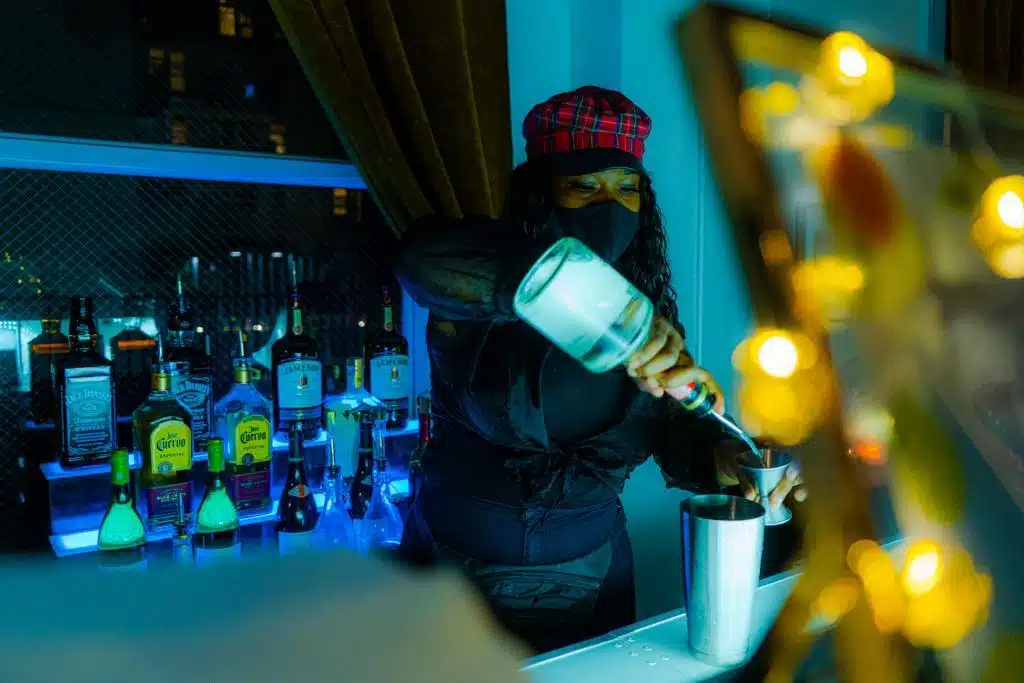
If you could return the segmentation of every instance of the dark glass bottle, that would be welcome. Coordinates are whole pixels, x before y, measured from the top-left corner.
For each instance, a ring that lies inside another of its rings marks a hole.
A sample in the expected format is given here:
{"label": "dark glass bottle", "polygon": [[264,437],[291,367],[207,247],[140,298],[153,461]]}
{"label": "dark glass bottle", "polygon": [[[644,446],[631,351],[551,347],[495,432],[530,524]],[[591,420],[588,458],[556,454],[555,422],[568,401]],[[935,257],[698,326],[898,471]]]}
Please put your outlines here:
{"label": "dark glass bottle", "polygon": [[278,507],[278,519],[277,526],[279,551],[284,555],[307,549],[312,545],[319,514],[313,493],[309,486],[304,458],[303,433],[299,423],[292,423],[289,435],[289,447],[288,470]]}
{"label": "dark glass bottle", "polygon": [[271,353],[274,401],[274,419],[275,431],[290,433],[292,425],[298,425],[305,439],[315,439],[319,434],[322,426],[323,410],[324,379],[320,349],[318,342],[306,333],[301,295],[295,290],[290,297],[288,316],[289,320],[287,333],[272,345]]}
{"label": "dark glass bottle", "polygon": [[408,342],[395,328],[393,308],[389,290],[386,286],[382,293],[382,329],[367,345],[367,352],[369,369],[368,378],[368,389],[371,394],[385,404],[389,412],[387,427],[391,429],[400,429],[405,427],[408,420],[412,385],[408,357]]}
{"label": "dark glass bottle", "polygon": [[152,360],[156,344],[155,340],[140,329],[145,311],[145,302],[138,297],[127,296],[122,299],[122,318],[124,327],[111,341],[111,348],[113,353],[116,388],[116,402],[119,416],[131,416],[136,408],[147,398],[149,391]]}
{"label": "dark glass bottle", "polygon": [[205,452],[212,425],[212,394],[213,360],[200,345],[198,329],[191,309],[183,293],[180,276],[177,283],[177,299],[168,318],[168,335],[165,360],[169,365],[170,387],[172,392],[190,412],[192,419],[193,446],[196,452]]}
{"label": "dark glass bottle", "polygon": [[37,423],[49,423],[55,420],[58,412],[56,404],[55,387],[56,366],[58,359],[70,352],[69,338],[61,333],[61,316],[55,309],[55,303],[50,297],[44,303],[45,309],[41,318],[42,332],[29,342],[31,381],[31,398],[32,418]]}
{"label": "dark glass bottle", "polygon": [[373,491],[374,451],[374,426],[379,417],[384,417],[383,412],[370,408],[364,408],[359,413],[358,463],[349,498],[351,515],[353,519],[363,519]]}
{"label": "dark glass bottle", "polygon": [[60,433],[60,460],[63,467],[76,467],[106,461],[116,446],[115,399],[112,363],[97,351],[98,336],[94,316],[92,297],[75,296],[72,300],[71,321],[69,328],[71,351],[59,359],[55,366],[58,415],[57,425]]}
{"label": "dark glass bottle", "polygon": [[220,438],[211,438],[208,442],[208,471],[204,496],[198,508],[193,538],[196,564],[200,565],[225,559],[231,560],[240,556],[239,525],[237,511],[228,493],[226,484],[223,442]]}
{"label": "dark glass bottle", "polygon": [[116,449],[111,456],[111,499],[99,528],[97,540],[101,566],[121,568],[144,568],[146,563],[146,538],[144,526],[136,509],[132,493],[128,453],[127,449]]}
{"label": "dark glass bottle", "polygon": [[191,413],[170,390],[169,366],[159,359],[152,371],[152,390],[148,398],[133,414],[133,428],[135,447],[142,455],[142,464],[140,472],[141,505],[147,530],[172,526],[177,518],[179,495],[183,501],[186,514],[191,511],[191,471],[193,455],[193,445],[191,427]]}

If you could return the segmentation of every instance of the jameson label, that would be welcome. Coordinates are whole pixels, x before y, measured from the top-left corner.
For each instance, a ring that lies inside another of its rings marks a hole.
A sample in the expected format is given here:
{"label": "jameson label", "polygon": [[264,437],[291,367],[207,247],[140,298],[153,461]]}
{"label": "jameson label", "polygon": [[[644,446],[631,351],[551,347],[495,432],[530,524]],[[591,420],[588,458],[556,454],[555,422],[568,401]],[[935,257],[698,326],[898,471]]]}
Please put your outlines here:
{"label": "jameson label", "polygon": [[230,495],[237,508],[241,510],[259,506],[270,494],[270,487],[271,479],[269,470],[263,471],[229,475],[227,484]]}
{"label": "jameson label", "polygon": [[322,366],[319,360],[303,359],[295,359],[282,362],[277,368],[278,392],[277,400],[282,420],[295,421],[320,418],[322,412]]}
{"label": "jameson label", "polygon": [[411,379],[409,371],[409,360],[407,355],[393,354],[388,354],[375,357],[370,360],[370,390],[373,396],[383,401],[407,401],[411,393]]}
{"label": "jameson label", "polygon": [[192,427],[193,437],[199,450],[205,450],[210,434],[212,395],[212,377],[208,375],[190,374],[179,369],[175,369],[171,374],[170,381],[170,388],[176,397],[190,412],[192,419]]}
{"label": "jameson label", "polygon": [[85,457],[96,453],[109,451],[115,447],[114,414],[112,399],[112,383],[110,374],[71,377],[66,378],[64,390],[64,429],[68,454],[72,457]]}
{"label": "jameson label", "polygon": [[248,466],[256,463],[267,462],[271,459],[271,429],[269,420],[262,416],[256,415],[249,415],[238,422],[235,430],[233,447],[234,463],[240,466]]}
{"label": "jameson label", "polygon": [[168,476],[180,471],[187,471],[191,469],[192,461],[192,434],[190,428],[183,421],[176,419],[169,419],[156,425],[150,436],[149,450],[151,462],[151,472],[156,475]]}
{"label": "jameson label", "polygon": [[184,509],[187,511],[191,510],[191,489],[190,482],[183,482],[164,486],[157,486],[146,489],[145,493],[147,505],[147,517],[151,526],[170,526],[178,519],[178,495],[182,496]]}

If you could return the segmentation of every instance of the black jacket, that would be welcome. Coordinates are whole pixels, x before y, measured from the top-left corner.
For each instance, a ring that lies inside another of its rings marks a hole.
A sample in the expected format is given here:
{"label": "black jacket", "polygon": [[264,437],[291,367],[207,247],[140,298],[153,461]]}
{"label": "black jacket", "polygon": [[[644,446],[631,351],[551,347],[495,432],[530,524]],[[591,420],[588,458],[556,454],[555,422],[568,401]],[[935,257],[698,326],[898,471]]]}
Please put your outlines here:
{"label": "black jacket", "polygon": [[552,241],[529,237],[500,220],[482,219],[446,220],[430,217],[416,222],[405,241],[395,271],[412,299],[430,312],[427,332],[433,397],[434,439],[422,463],[427,482],[478,497],[514,504],[523,502],[543,507],[582,507],[621,493],[628,475],[653,454],[671,486],[696,490],[718,490],[712,454],[719,442],[728,438],[713,420],[692,418],[670,399],[658,399],[636,389],[622,421],[600,434],[561,448],[550,442],[544,426],[539,387],[540,372],[552,346],[539,333],[515,318],[511,299],[521,278]]}

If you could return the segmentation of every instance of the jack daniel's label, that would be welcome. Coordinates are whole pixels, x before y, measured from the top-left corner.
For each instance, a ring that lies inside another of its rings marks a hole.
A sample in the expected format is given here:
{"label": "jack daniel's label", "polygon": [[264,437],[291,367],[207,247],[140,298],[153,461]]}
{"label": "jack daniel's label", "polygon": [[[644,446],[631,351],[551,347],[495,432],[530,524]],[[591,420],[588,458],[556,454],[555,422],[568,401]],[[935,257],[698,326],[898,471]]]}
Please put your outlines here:
{"label": "jack daniel's label", "polygon": [[196,450],[204,451],[210,435],[211,401],[212,397],[212,377],[208,375],[192,374],[188,371],[188,364],[172,364],[170,380],[170,389],[178,399],[189,411],[191,416],[192,436],[195,442]]}
{"label": "jack daniel's label", "polygon": [[63,398],[63,426],[67,447],[67,453],[72,458],[82,458],[99,453],[108,452],[115,447],[114,418],[112,399],[112,379],[108,373],[74,376],[70,370],[64,384]]}
{"label": "jack daniel's label", "polygon": [[317,360],[303,358],[283,361],[277,368],[278,391],[277,400],[282,420],[296,421],[317,418],[321,416],[323,396],[322,391],[322,364]]}

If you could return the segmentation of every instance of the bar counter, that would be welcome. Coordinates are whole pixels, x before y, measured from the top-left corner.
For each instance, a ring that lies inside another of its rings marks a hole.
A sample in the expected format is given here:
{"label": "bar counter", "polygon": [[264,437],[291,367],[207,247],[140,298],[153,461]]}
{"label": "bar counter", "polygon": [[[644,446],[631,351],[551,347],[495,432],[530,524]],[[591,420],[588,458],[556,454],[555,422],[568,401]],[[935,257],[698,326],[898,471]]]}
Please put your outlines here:
{"label": "bar counter", "polygon": [[[624,681],[639,683],[685,683],[714,680],[728,680],[729,670],[712,666],[694,657],[690,652],[687,641],[687,622],[685,609],[677,609],[589,641],[528,660],[523,669],[532,683],[620,683]],[[790,593],[799,575],[799,569],[764,578],[757,588],[754,609],[755,643],[759,644],[767,634]],[[902,544],[898,539],[882,545],[889,554],[897,554]]]}

